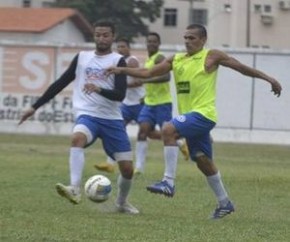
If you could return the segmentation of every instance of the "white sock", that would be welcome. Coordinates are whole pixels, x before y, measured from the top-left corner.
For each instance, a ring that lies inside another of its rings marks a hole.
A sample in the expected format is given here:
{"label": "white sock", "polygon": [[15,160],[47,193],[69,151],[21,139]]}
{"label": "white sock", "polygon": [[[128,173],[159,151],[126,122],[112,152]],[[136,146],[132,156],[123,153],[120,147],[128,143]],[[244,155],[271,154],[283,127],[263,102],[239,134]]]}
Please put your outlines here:
{"label": "white sock", "polygon": [[136,146],[136,166],[135,164],[136,169],[142,172],[144,172],[144,170],[146,159],[148,147],[148,145],[147,141],[137,141]]}
{"label": "white sock", "polygon": [[82,176],[85,160],[84,154],[84,150],[83,148],[75,147],[71,147],[70,150],[70,156],[69,160],[70,168],[70,184],[73,186],[80,187],[81,185]]}
{"label": "white sock", "polygon": [[123,175],[119,175],[117,183],[118,189],[117,200],[115,201],[119,204],[123,204],[126,203],[129,193],[131,186],[132,182],[131,178],[130,180],[123,177],[121,176]]}
{"label": "white sock", "polygon": [[207,180],[209,185],[215,194],[217,199],[220,206],[225,206],[228,202],[229,200],[228,195],[225,189],[222,181],[221,178],[220,172],[218,171],[215,175],[209,176],[207,176]]}
{"label": "white sock", "polygon": [[176,172],[178,159],[178,147],[176,146],[164,146],[164,150],[165,168],[164,176],[163,180],[165,180],[172,186],[174,186],[174,180],[176,176]]}
{"label": "white sock", "polygon": [[114,165],[115,163],[115,162],[112,158],[108,156],[107,159],[107,163],[111,165]]}

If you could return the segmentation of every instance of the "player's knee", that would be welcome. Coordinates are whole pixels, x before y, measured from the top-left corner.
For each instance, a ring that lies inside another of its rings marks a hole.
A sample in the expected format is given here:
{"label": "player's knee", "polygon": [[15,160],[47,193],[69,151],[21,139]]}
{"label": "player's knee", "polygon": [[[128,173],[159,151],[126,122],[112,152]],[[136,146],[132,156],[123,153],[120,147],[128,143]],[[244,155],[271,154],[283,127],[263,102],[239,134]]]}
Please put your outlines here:
{"label": "player's knee", "polygon": [[119,169],[122,176],[127,179],[132,179],[133,175],[133,165],[131,161],[120,161],[118,163],[119,165]]}
{"label": "player's knee", "polygon": [[78,133],[74,133],[71,139],[71,146],[74,147],[84,147],[86,145],[87,141],[87,139],[85,135],[81,133],[77,132]]}
{"label": "player's knee", "polygon": [[200,152],[200,154],[197,154],[194,160],[196,161],[197,166],[202,173],[207,176],[215,175],[217,172],[218,171],[213,161],[208,157],[204,154]]}
{"label": "player's knee", "polygon": [[165,138],[170,138],[175,136],[176,130],[174,126],[170,123],[165,123],[162,127],[162,137]]}

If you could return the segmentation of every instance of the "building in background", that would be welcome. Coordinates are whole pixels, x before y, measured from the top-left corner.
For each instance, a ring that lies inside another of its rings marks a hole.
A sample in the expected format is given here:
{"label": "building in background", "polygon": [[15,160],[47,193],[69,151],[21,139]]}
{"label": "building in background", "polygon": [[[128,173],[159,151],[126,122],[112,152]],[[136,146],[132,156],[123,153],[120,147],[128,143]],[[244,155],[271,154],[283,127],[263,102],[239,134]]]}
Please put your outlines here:
{"label": "building in background", "polygon": [[[176,45],[183,44],[183,35],[185,27],[191,23],[200,23],[205,25],[208,30],[208,45],[212,47],[219,47],[242,48],[248,47],[261,48],[270,48],[275,50],[290,49],[290,28],[288,23],[290,23],[290,0],[165,0],[164,5],[161,11],[161,17],[154,23],[147,22],[150,31],[156,31],[162,36],[163,44]],[[33,8],[42,7],[50,7],[54,0],[0,0],[0,7],[6,7],[10,6],[17,7],[29,7]],[[145,38],[137,38],[136,43],[144,43]]]}
{"label": "building in background", "polygon": [[93,32],[93,28],[87,20],[76,10],[67,8],[28,8],[6,7],[2,7],[0,10],[0,40],[5,41],[27,43],[52,43],[75,44],[83,43],[92,40]]}
{"label": "building in background", "polygon": [[206,26],[208,30],[208,45],[215,47],[225,47],[238,48],[251,47],[260,48],[283,49],[290,49],[290,29],[289,25],[290,21],[290,0],[166,0],[162,9],[161,18],[154,23],[149,25],[151,31],[156,31],[167,38],[163,38],[164,44],[180,44],[184,42],[182,38],[185,27],[191,23],[200,23]]}
{"label": "building in background", "polygon": [[55,2],[55,0],[1,0],[0,3],[0,7],[28,7],[37,8],[46,7],[50,7],[53,2]]}

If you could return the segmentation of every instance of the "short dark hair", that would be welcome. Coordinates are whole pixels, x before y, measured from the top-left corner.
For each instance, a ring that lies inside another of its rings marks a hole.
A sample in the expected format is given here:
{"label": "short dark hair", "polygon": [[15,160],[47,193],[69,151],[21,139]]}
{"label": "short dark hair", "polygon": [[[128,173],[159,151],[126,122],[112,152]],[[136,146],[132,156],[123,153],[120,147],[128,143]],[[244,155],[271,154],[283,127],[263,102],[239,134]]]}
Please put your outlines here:
{"label": "short dark hair", "polygon": [[154,36],[156,36],[160,44],[161,44],[161,39],[160,35],[156,32],[149,32],[147,35],[147,37],[151,35]]}
{"label": "short dark hair", "polygon": [[124,37],[119,37],[116,42],[122,42],[126,43],[128,47],[130,47],[130,43],[129,39],[128,39]]}
{"label": "short dark hair", "polygon": [[207,38],[207,31],[205,27],[203,25],[199,24],[191,24],[185,29],[189,30],[187,29],[198,29],[200,36],[201,37]]}
{"label": "short dark hair", "polygon": [[102,20],[95,22],[94,27],[109,27],[114,35],[115,33],[115,26],[113,22],[106,20]]}

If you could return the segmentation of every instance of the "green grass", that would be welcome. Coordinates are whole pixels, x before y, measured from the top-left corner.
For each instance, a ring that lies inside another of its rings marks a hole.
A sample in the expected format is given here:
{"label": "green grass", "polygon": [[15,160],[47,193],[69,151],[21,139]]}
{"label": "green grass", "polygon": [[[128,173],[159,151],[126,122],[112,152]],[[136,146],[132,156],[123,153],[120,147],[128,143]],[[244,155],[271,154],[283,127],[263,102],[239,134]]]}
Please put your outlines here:
{"label": "green grass", "polygon": [[[149,193],[145,190],[145,186],[161,178],[163,173],[163,152],[161,142],[150,142],[148,160],[145,174],[134,179],[134,184],[130,198],[131,203],[140,209],[141,214],[136,216],[125,215],[112,212],[113,201],[116,194],[116,174],[107,175],[113,182],[113,193],[110,200],[102,204],[95,204],[84,198],[80,205],[72,205],[57,195],[54,187],[57,182],[67,183],[69,178],[68,169],[68,153],[70,142],[69,137],[16,135],[1,134],[0,139],[0,241],[48,242],[59,241],[80,242],[106,241],[167,242],[175,241],[179,242],[204,241],[273,241],[290,241],[290,147],[282,146],[215,143],[215,160],[222,174],[227,189],[236,206],[237,210],[234,214],[218,221],[214,221],[207,219],[217,204],[204,178],[193,163],[184,161],[180,158],[176,183],[177,189],[175,197],[171,199]],[[83,181],[96,173],[93,167],[93,163],[104,161],[105,157],[99,141],[86,151],[86,164]]]}

